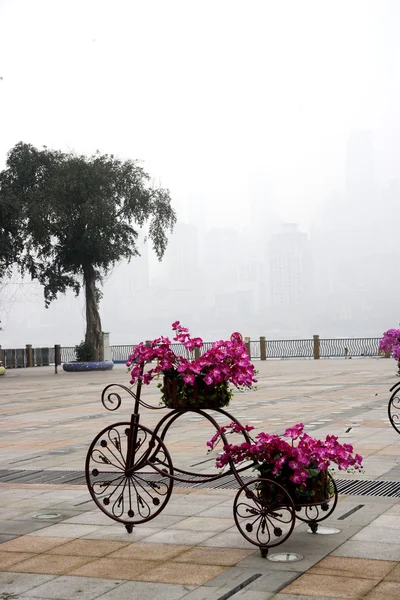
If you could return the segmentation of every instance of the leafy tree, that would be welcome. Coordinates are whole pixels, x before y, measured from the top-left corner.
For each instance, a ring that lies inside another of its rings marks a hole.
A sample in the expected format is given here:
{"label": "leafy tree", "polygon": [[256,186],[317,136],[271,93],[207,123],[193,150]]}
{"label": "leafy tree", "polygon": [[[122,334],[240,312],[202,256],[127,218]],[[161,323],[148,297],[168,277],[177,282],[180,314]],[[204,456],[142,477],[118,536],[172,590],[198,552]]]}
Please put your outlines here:
{"label": "leafy tree", "polygon": [[166,230],[172,231],[176,218],[168,190],[154,187],[150,183],[150,178],[137,161],[122,161],[111,155],[96,154],[89,156],[50,150],[45,147],[41,150],[24,143],[18,143],[8,154],[6,168],[0,175],[0,205],[9,206],[15,201],[22,207],[23,225],[21,234],[25,241],[25,249],[20,260],[22,272],[27,272],[44,286],[44,294],[46,307],[60,294],[72,288],[77,295],[84,288],[86,303],[86,330],[85,343],[92,348],[95,361],[104,359],[101,322],[99,313],[100,285],[105,274],[122,258],[130,259],[139,255],[137,247],[138,229],[148,222],[148,236],[159,260],[163,257],[167,244]]}
{"label": "leafy tree", "polygon": [[[23,247],[22,222],[22,208],[20,199],[12,194],[4,196],[0,192],[0,281],[7,278],[11,273],[12,266],[20,261],[21,254]],[[0,190],[9,183],[9,173],[5,171],[0,173]]]}

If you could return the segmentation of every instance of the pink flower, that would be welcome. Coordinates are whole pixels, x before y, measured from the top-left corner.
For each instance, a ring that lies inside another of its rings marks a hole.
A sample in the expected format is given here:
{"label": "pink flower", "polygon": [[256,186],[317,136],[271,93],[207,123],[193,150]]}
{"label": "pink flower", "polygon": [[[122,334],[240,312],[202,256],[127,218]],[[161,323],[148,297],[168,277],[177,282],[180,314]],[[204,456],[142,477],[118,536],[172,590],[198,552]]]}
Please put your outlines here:
{"label": "pink flower", "polygon": [[298,439],[301,434],[302,434],[304,429],[304,425],[301,423],[299,423],[288,429],[287,428],[283,435],[286,437],[291,437],[292,441]]}
{"label": "pink flower", "polygon": [[[279,478],[279,482],[283,483],[288,479],[297,485],[306,487],[307,478],[315,476],[315,472],[326,471],[332,463],[336,464],[341,471],[350,468],[359,469],[362,465],[362,458],[359,454],[353,455],[351,446],[346,444],[340,444],[337,437],[328,435],[324,441],[315,439],[304,433],[302,424],[297,424],[285,432],[286,437],[292,437],[292,445],[285,441],[282,437],[261,432],[257,434],[255,440],[250,443],[247,440],[239,445],[225,444],[222,453],[217,456],[216,464],[219,469],[231,462],[237,464],[250,459],[257,465],[263,477],[266,472]],[[232,422],[228,427],[222,427],[206,444],[212,451],[222,434],[243,433],[251,430]],[[293,445],[293,439],[297,439],[297,446]]]}
{"label": "pink flower", "polygon": [[[251,387],[256,381],[254,374],[254,366],[250,360],[240,334],[233,333],[230,341],[217,340],[197,359],[194,355],[191,360],[174,351],[174,346],[168,337],[161,336],[149,342],[138,344],[132,348],[132,352],[126,363],[131,372],[131,384],[141,381],[147,384],[160,372],[175,371],[189,385],[193,385],[195,381],[194,375],[201,377],[207,385],[230,383],[238,387]],[[187,328],[183,327],[178,320],[171,325],[175,333],[174,341],[184,345],[186,351],[194,354],[195,350],[204,347],[203,340],[199,337],[192,337]],[[157,361],[156,367],[147,372],[146,376],[142,375],[145,363]]]}

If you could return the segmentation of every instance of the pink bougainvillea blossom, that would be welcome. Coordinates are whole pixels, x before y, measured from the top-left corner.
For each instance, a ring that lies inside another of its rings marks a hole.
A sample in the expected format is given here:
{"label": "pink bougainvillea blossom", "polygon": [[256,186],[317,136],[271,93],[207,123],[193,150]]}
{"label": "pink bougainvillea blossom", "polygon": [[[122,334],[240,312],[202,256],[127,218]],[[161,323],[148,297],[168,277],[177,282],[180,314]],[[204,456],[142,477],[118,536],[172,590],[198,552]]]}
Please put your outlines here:
{"label": "pink bougainvillea blossom", "polygon": [[[229,341],[220,340],[213,343],[210,348],[203,352],[204,346],[203,340],[199,337],[191,337],[188,329],[182,326],[178,320],[172,324],[172,328],[175,333],[174,342],[181,343],[187,351],[187,357],[175,353],[173,344],[168,337],[161,336],[151,341],[134,346],[126,364],[130,370],[131,376],[130,383],[142,382],[147,384],[160,373],[173,372],[179,374],[187,385],[194,385],[197,377],[201,378],[207,385],[215,385],[228,382],[237,387],[243,387],[250,388],[256,382],[254,366],[251,362],[241,334],[233,333]],[[156,366],[143,373],[144,365],[155,360]]]}
{"label": "pink bougainvillea blossom", "polygon": [[[362,466],[362,457],[358,454],[353,455],[353,447],[349,444],[340,444],[336,436],[328,435],[324,441],[315,439],[303,432],[304,427],[301,422],[286,430],[282,437],[261,432],[256,435],[254,441],[246,434],[246,441],[237,445],[226,443],[222,446],[222,451],[216,458],[216,466],[221,469],[230,464],[236,464],[246,461],[252,461],[255,467],[263,470],[266,466],[273,476],[287,478],[296,484],[306,488],[306,480],[317,472],[326,471],[332,463],[336,464],[339,470],[358,469]],[[242,433],[252,431],[252,427],[232,423],[225,427],[221,427],[217,432],[207,443],[209,451],[213,450],[220,439],[226,439],[226,434],[233,433]],[[288,443],[283,437],[288,437],[292,438],[292,444]]]}
{"label": "pink bougainvillea blossom", "polygon": [[[398,360],[394,355],[394,349],[400,347],[400,329],[390,329],[384,333],[379,345],[379,352],[383,352],[390,355],[393,351],[393,356]],[[396,350],[397,354],[400,351]]]}

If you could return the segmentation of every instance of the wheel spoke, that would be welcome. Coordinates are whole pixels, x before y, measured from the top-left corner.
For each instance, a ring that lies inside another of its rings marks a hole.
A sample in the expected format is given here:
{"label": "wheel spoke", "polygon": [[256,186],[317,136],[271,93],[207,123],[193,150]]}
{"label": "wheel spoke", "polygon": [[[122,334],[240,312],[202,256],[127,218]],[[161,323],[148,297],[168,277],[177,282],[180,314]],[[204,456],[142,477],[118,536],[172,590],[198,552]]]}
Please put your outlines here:
{"label": "wheel spoke", "polygon": [[[148,521],[161,512],[169,500],[173,485],[173,468],[171,459],[164,443],[147,428],[137,424],[135,449],[131,454],[129,470],[127,466],[128,449],[132,427],[131,423],[118,423],[103,429],[91,444],[86,458],[86,477],[90,494],[99,508],[112,519],[131,525]],[[162,475],[157,470],[162,470],[166,474]]]}
{"label": "wheel spoke", "polygon": [[295,512],[291,497],[282,486],[266,479],[257,479],[243,485],[238,492],[234,501],[234,516],[236,524],[240,532],[249,542],[264,549],[275,546],[285,541],[292,532],[295,521]]}

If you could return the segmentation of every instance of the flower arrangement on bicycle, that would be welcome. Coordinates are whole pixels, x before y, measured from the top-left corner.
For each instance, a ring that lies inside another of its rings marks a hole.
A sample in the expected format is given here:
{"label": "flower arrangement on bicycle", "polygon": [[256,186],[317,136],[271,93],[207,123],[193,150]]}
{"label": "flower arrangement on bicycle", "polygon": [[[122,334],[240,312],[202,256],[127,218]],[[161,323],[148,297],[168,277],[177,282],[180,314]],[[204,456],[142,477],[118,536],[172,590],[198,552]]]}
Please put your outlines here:
{"label": "flower arrangement on bicycle", "polygon": [[[250,440],[237,445],[227,444],[223,446],[222,451],[216,458],[216,467],[222,469],[231,463],[237,464],[246,461],[253,461],[255,469],[259,472],[260,477],[274,480],[288,490],[296,504],[325,503],[332,495],[332,479],[329,475],[328,470],[332,463],[337,465],[338,469],[348,471],[357,470],[362,467],[362,457],[358,454],[353,455],[353,447],[348,444],[340,444],[336,436],[328,435],[324,441],[313,438],[304,432],[304,425],[300,423],[295,425],[284,432],[283,436],[267,434],[263,432],[258,433],[253,440],[248,436],[248,432],[255,428],[248,425],[244,426],[232,422],[229,426],[221,427],[208,443],[209,451],[213,450],[223,434],[246,432],[247,436]],[[290,444],[284,438],[291,438]]]}
{"label": "flower arrangement on bicycle", "polygon": [[[228,405],[233,394],[230,384],[238,389],[251,387],[256,382],[254,366],[251,362],[241,334],[233,333],[229,341],[215,341],[210,348],[204,351],[204,344],[201,338],[191,336],[188,330],[177,321],[172,324],[172,328],[175,333],[174,342],[183,344],[187,357],[177,354],[170,339],[162,336],[149,342],[137,344],[126,362],[131,374],[131,384],[138,382],[148,384],[161,372],[165,380],[160,386],[162,395],[161,400],[167,406],[173,408],[215,408]],[[144,372],[145,363],[157,360],[157,366]]]}

